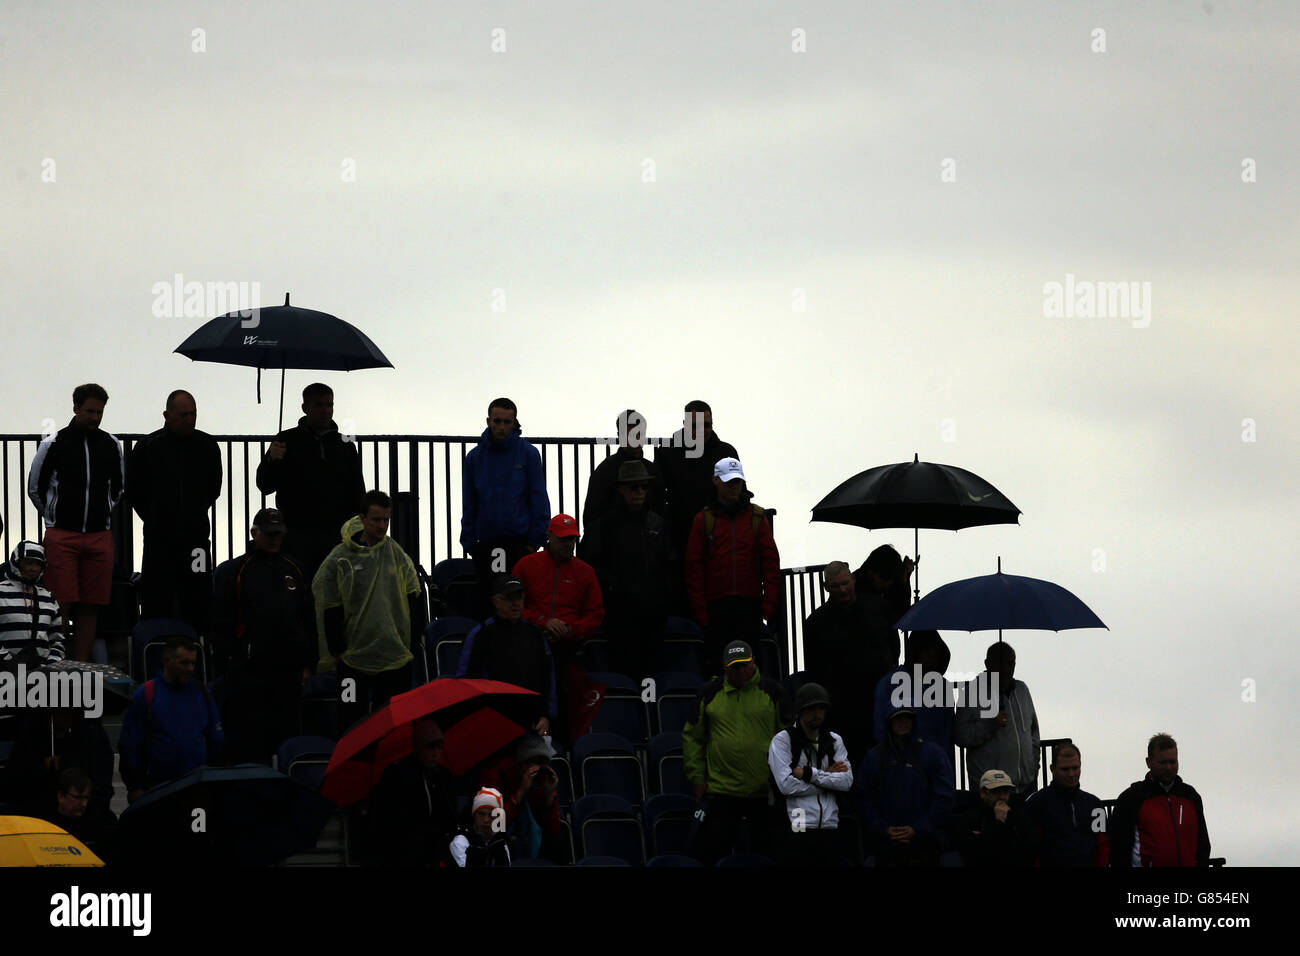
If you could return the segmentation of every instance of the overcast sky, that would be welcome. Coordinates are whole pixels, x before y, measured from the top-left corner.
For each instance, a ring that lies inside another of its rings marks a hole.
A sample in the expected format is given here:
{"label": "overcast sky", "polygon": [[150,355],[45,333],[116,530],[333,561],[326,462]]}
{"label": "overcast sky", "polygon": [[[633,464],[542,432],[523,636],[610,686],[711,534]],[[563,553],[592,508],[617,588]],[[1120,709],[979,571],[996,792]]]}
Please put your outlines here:
{"label": "overcast sky", "polygon": [[[1083,787],[1109,798],[1144,773],[1145,738],[1162,729],[1179,739],[1183,776],[1203,793],[1214,852],[1235,864],[1294,864],[1300,844],[1291,767],[1300,677],[1292,648],[1297,606],[1297,104],[1300,9],[1291,3],[661,3],[657,4],[193,3],[44,4],[7,0],[0,10],[0,213],[6,365],[0,433],[38,433],[45,418],[67,421],[73,385],[98,380],[112,394],[103,424],[116,433],[158,428],[164,394],[183,385],[197,396],[200,427],[215,433],[270,433],[275,423],[275,379],[257,407],[252,370],[194,363],[171,352],[203,319],[154,316],[155,282],[257,282],[264,306],[284,300],[335,314],[366,330],[397,368],[344,374],[289,372],[289,393],[323,376],[358,433],[478,434],[491,396],[513,397],[527,435],[609,435],[617,411],[636,406],[657,436],[673,431],[685,400],[708,399],[721,437],[737,445],[758,502],[778,510],[777,538],[785,566],[860,559],[884,541],[910,553],[912,534],[806,523],[811,506],[846,477],[874,465],[920,458],[962,466],[988,479],[1023,510],[1021,526],[921,533],[922,589],[995,569],[1050,579],[1077,593],[1110,630],[1010,634],[1046,736],[1072,736],[1083,748]],[[1052,315],[1050,283],[1138,283],[1127,314]],[[952,633],[953,671],[977,671],[992,634]]]}

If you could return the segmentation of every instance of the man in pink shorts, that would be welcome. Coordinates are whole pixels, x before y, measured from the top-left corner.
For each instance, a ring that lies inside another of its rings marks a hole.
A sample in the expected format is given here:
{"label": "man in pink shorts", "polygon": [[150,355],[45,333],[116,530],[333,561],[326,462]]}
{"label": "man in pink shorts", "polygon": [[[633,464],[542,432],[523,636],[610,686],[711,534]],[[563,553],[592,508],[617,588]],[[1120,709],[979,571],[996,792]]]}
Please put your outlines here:
{"label": "man in pink shorts", "polygon": [[99,428],[108,395],[98,384],[78,385],[73,394],[74,417],[67,427],[42,441],[33,460],[28,481],[28,494],[44,520],[46,530],[43,542],[48,557],[44,583],[58,601],[65,620],[73,621],[74,637],[69,659],[89,661],[95,636],[99,606],[110,604],[114,553],[111,526],[112,511],[124,490],[124,463],[118,439]]}

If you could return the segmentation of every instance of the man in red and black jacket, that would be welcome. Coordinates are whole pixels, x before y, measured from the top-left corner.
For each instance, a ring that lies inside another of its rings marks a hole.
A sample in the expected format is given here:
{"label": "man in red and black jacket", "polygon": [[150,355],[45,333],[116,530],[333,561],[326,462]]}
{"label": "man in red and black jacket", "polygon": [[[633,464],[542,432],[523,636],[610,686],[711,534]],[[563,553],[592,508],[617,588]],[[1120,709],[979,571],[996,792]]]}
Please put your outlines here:
{"label": "man in red and black jacket", "polygon": [[692,616],[705,631],[705,661],[717,663],[727,642],[742,640],[755,646],[762,636],[762,622],[773,620],[780,606],[780,559],[769,522],[761,506],[753,504],[739,460],[725,457],[714,467],[715,500],[694,517],[686,553],[686,587]]}
{"label": "man in red and black jacket", "polygon": [[1149,741],[1147,763],[1149,772],[1144,780],[1133,783],[1118,798],[1108,826],[1111,847],[1109,864],[1113,867],[1188,867],[1209,865],[1210,845],[1201,796],[1178,776],[1177,744],[1171,736],[1161,733],[1153,736]]}

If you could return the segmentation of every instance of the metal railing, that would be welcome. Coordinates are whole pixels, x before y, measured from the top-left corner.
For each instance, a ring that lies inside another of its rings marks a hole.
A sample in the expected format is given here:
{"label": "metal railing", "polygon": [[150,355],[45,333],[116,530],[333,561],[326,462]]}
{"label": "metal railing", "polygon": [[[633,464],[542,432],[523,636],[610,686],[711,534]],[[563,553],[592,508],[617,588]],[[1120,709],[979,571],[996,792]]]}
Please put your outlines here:
{"label": "metal railing", "polygon": [[[464,556],[459,544],[460,533],[462,460],[479,443],[479,436],[356,435],[366,487],[383,489],[395,499],[392,534],[418,564],[428,570],[444,559]],[[253,517],[269,500],[256,486],[256,469],[272,439],[258,435],[214,435],[221,452],[223,475],[221,494],[210,512],[212,557],[214,565],[243,551]],[[609,440],[595,438],[529,437],[528,441],[540,451],[552,513],[571,513],[581,524],[582,507],[591,473],[618,447]],[[18,540],[42,538],[44,522],[26,495],[28,470],[42,436],[35,434],[0,434],[0,467],[3,473],[3,554],[6,558]],[[821,567],[783,569],[784,607],[774,629],[785,636],[785,664],[792,672],[801,658],[799,642],[804,618],[825,599],[817,575]],[[115,512],[113,522],[117,564],[120,569],[138,570],[142,544],[142,526],[124,498]],[[145,434],[116,434],[127,456]]]}

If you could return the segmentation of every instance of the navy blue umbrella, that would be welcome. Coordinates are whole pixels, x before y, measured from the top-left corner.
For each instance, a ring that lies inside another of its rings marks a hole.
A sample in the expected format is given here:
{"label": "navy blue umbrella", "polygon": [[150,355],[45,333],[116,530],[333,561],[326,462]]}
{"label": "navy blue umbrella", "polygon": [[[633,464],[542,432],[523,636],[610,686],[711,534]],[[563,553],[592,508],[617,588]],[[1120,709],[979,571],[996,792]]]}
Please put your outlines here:
{"label": "navy blue umbrella", "polygon": [[1065,588],[1048,581],[1001,573],[1000,560],[998,573],[953,582],[936,589],[912,607],[896,624],[901,630],[959,630],[970,631],[1020,629],[1057,631],[1080,628],[1107,628],[1086,604]]}
{"label": "navy blue umbrella", "polygon": [[155,866],[160,863],[184,866],[200,864],[266,866],[313,847],[333,809],[333,804],[280,772],[261,765],[245,764],[232,767],[202,767],[145,793],[123,813],[115,835],[118,849],[113,860]]}
{"label": "navy blue umbrella", "polygon": [[345,321],[327,313],[290,306],[287,292],[284,305],[234,312],[210,320],[192,334],[173,351],[195,360],[258,368],[258,399],[260,403],[260,374],[262,369],[281,369],[280,421],[283,425],[284,369],[352,370],[393,366],[379,348],[361,331]]}

